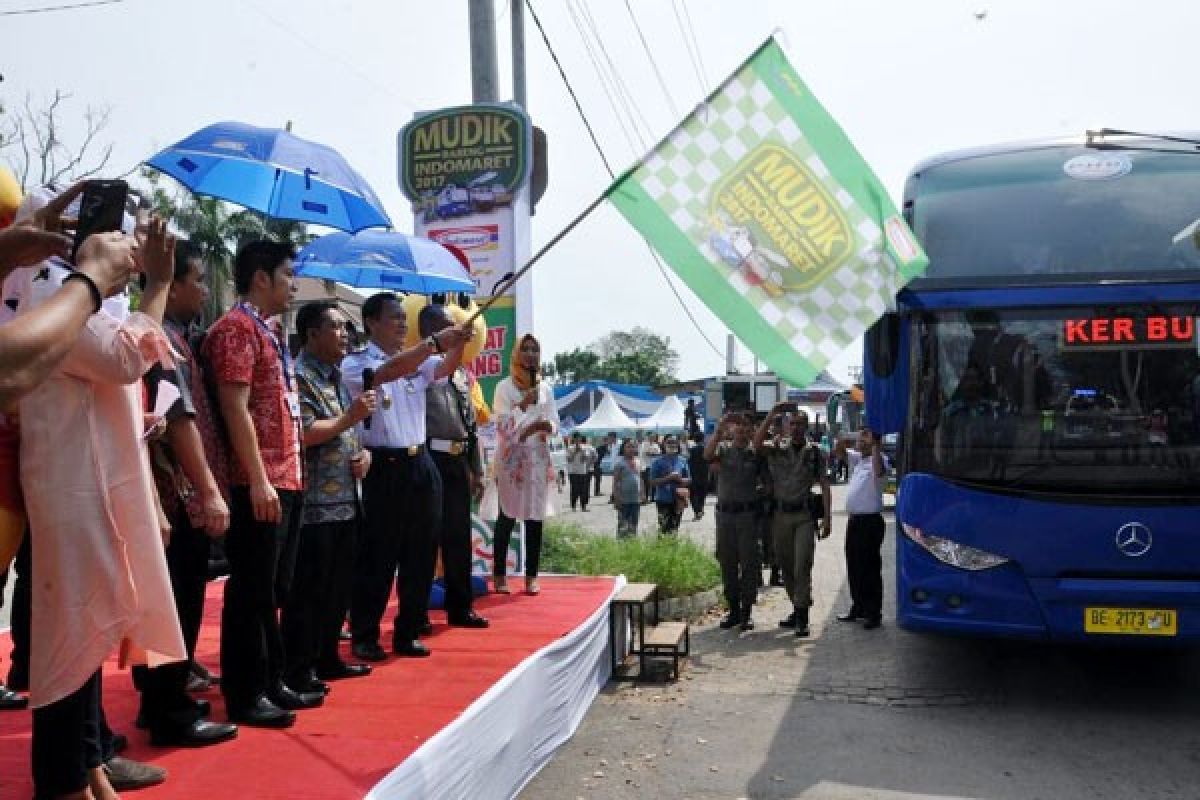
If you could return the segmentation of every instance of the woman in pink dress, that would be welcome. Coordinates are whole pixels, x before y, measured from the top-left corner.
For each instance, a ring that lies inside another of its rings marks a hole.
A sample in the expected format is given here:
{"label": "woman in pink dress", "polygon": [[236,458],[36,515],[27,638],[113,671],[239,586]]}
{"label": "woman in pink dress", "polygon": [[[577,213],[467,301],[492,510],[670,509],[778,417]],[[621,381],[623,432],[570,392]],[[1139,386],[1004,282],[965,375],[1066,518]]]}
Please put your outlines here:
{"label": "woman in pink dress", "polygon": [[543,520],[555,513],[553,495],[549,488],[557,484],[548,439],[558,431],[557,409],[550,387],[540,379],[540,344],[532,334],[525,334],[517,342],[510,360],[510,375],[497,385],[493,405],[498,437],[495,472],[499,499],[499,512],[494,531],[494,587],[496,592],[507,593],[506,560],[511,533],[516,519],[524,520],[526,593],[539,594],[538,579]]}
{"label": "woman in pink dress", "polygon": [[[145,247],[148,278],[140,312],[125,315],[110,304],[91,316],[76,345],[54,373],[20,402],[20,469],[31,533],[35,574],[32,599],[31,704],[34,708],[33,767],[37,797],[105,798],[115,796],[102,770],[95,727],[100,705],[100,666],[116,650],[123,662],[157,665],[186,658],[165,562],[163,542],[143,432],[140,379],[153,363],[173,364],[169,344],[159,325],[172,272],[171,243],[160,224]],[[49,264],[30,279],[18,313],[28,313],[50,297],[69,274],[65,268]]]}

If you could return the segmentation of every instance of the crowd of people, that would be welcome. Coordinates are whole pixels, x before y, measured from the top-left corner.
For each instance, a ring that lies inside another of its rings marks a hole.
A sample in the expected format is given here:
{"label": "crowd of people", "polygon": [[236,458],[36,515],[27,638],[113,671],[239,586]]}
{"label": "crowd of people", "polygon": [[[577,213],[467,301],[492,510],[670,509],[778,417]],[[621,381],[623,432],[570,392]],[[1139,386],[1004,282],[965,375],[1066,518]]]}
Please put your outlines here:
{"label": "crowd of people", "polygon": [[[93,234],[72,258],[63,214],[81,189],[33,192],[0,234],[0,260],[7,324],[0,325],[0,502],[7,527],[0,541],[0,577],[16,554],[12,663],[0,695],[0,710],[33,706],[32,770],[37,798],[113,798],[116,791],[162,782],[165,770],[119,756],[128,740],[107,727],[100,667],[114,653],[130,665],[141,700],[137,723],[157,746],[213,746],[236,737],[239,725],[285,729],[304,711],[324,704],[334,681],[369,677],[373,663],[385,660],[383,618],[393,590],[399,601],[389,643],[395,657],[428,657],[422,637],[433,631],[428,606],[440,550],[448,625],[484,629],[490,624],[473,609],[470,505],[483,494],[485,479],[472,394],[474,379],[461,363],[472,329],[457,325],[442,305],[428,304],[418,315],[419,338],[406,347],[408,319],[400,297],[384,291],[368,298],[362,308],[366,346],[351,352],[348,319],[332,300],[307,303],[294,316],[299,349],[293,353],[278,320],[294,299],[293,249],[267,239],[241,245],[232,264],[237,301],[205,331],[196,326],[209,297],[202,251],[170,235],[162,221],[143,211],[120,232]],[[538,375],[540,344],[527,334],[514,349],[512,374],[497,389],[495,591],[506,592],[507,543],[516,519],[524,522],[526,591],[536,595],[541,523],[551,512],[549,489],[555,480],[547,438],[558,430],[552,395]],[[220,686],[228,721],[216,721],[209,703],[192,696],[201,667],[195,660],[213,541],[221,540],[228,565],[220,627]],[[350,659],[339,646],[348,620]]]}

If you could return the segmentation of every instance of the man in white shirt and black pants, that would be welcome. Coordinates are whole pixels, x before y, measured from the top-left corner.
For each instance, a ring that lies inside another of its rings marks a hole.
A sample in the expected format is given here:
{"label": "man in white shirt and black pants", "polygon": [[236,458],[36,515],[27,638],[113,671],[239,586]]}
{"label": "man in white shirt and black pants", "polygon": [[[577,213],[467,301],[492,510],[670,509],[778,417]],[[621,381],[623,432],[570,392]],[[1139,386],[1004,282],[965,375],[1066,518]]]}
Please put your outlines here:
{"label": "man in white shirt and black pants", "polygon": [[862,621],[864,629],[875,629],[881,626],[883,593],[881,549],[886,527],[882,514],[882,495],[886,477],[886,461],[877,435],[868,429],[859,431],[856,449],[848,449],[842,441],[837,444],[836,453],[848,466],[849,475],[846,501],[847,523],[845,546],[848,579],[852,603],[850,610],[837,618],[843,622]]}

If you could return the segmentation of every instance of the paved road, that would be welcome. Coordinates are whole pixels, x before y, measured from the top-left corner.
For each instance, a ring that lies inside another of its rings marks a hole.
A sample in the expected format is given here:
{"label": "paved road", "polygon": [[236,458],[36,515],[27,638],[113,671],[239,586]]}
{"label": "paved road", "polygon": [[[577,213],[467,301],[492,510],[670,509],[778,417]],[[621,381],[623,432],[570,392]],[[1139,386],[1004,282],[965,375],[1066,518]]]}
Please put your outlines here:
{"label": "paved road", "polygon": [[[833,537],[817,548],[813,638],[802,642],[774,625],[790,609],[780,589],[764,590],[757,608],[758,630],[743,635],[716,629],[714,616],[694,628],[694,657],[678,685],[611,686],[597,699],[576,736],[520,795],[528,800],[644,798],[936,798],[1200,798],[1200,657],[1194,652],[1070,648],[932,637],[897,630],[890,597],[883,630],[871,632],[833,619],[849,602],[841,553],[845,519],[837,518]],[[610,511],[602,505],[565,517],[607,534]],[[699,523],[685,523],[685,534],[711,546],[711,514]],[[894,531],[889,527],[885,576],[890,591]],[[835,489],[835,507],[841,507],[841,490]]]}

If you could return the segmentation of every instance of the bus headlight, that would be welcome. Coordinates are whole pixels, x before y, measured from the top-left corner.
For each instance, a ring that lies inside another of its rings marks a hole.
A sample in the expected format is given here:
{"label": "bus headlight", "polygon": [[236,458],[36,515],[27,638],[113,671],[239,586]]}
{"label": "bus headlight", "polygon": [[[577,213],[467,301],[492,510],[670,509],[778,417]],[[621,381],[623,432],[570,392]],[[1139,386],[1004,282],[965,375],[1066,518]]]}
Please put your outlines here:
{"label": "bus headlight", "polygon": [[971,571],[980,571],[1007,563],[1010,559],[980,549],[926,533],[920,527],[903,523],[902,528],[906,536],[919,545],[941,562],[959,568]]}

